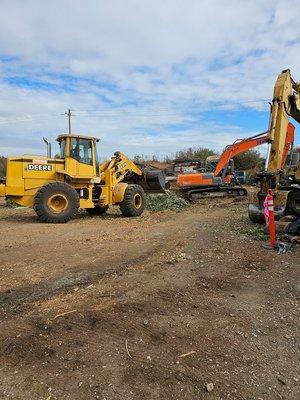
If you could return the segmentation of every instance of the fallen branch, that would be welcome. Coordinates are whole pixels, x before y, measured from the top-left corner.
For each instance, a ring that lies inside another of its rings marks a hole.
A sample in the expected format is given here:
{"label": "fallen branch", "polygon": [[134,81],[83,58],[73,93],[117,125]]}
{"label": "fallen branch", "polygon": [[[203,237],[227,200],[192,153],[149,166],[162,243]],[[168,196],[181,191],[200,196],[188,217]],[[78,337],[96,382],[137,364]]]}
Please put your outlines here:
{"label": "fallen branch", "polygon": [[65,315],[67,315],[75,312],[78,310],[73,310],[69,311],[59,314],[58,314],[51,320],[54,320]]}
{"label": "fallen branch", "polygon": [[126,338],[125,343],[125,345],[126,351],[129,357],[132,358],[132,357],[129,351],[128,346],[128,342]]}
{"label": "fallen branch", "polygon": [[195,354],[197,352],[195,351],[189,351],[189,352],[179,355],[179,358],[183,358],[192,354]]}

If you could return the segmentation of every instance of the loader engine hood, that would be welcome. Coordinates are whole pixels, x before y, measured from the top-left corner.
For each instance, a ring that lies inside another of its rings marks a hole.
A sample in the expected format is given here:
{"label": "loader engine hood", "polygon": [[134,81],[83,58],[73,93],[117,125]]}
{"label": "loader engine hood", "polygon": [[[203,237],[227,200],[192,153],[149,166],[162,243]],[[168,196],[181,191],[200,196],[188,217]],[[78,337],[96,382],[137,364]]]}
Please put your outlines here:
{"label": "loader engine hood", "polygon": [[7,160],[7,166],[5,184],[1,184],[0,191],[1,195],[4,195],[10,198],[19,205],[32,206],[35,193],[39,188],[50,181],[54,181],[57,173],[58,172],[64,169],[65,161],[62,159],[56,159],[33,155],[22,155],[24,156],[10,157]]}

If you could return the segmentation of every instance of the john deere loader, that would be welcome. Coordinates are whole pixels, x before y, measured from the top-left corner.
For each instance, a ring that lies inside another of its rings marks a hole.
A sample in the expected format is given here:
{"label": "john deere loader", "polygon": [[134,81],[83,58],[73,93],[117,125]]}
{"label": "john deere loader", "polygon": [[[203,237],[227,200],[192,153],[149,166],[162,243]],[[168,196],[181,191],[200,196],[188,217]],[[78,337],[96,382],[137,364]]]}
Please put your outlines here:
{"label": "john deere loader", "polygon": [[110,160],[102,164],[98,163],[97,146],[98,139],[93,137],[69,134],[63,134],[57,137],[60,148],[60,158],[52,158],[48,150],[48,157],[38,156],[9,157],[7,161],[7,170],[6,177],[0,185],[0,196],[4,196],[21,206],[33,207],[40,221],[51,223],[65,223],[75,216],[80,208],[86,209],[90,214],[97,215],[104,214],[111,205],[118,205],[123,215],[127,217],[133,217],[141,215],[145,206],[145,191],[156,192],[163,192],[165,188],[165,177],[161,171],[148,169],[136,164],[120,152],[116,152]]}

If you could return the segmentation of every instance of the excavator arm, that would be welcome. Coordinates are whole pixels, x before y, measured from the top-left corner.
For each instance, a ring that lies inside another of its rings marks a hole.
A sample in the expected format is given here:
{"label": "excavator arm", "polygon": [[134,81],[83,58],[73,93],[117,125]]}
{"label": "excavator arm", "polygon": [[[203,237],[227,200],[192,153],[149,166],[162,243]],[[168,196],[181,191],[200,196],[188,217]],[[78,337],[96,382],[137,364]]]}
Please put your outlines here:
{"label": "excavator arm", "polygon": [[287,212],[300,215],[300,190],[299,186],[300,178],[300,173],[299,164],[294,172],[293,179],[291,176],[286,165],[287,155],[291,152],[294,140],[294,126],[289,121],[289,117],[300,123],[300,83],[295,82],[291,76],[290,70],[286,68],[278,77],[275,83],[270,113],[269,126],[268,130],[269,134],[269,148],[264,171],[258,174],[258,179],[260,183],[260,187],[258,191],[251,194],[249,201],[249,217],[254,222],[260,222],[264,220],[263,215],[263,202],[266,196],[268,189],[272,189],[274,196],[274,208],[275,216],[279,217],[283,215]]}
{"label": "excavator arm", "polygon": [[265,170],[270,173],[277,173],[281,171],[285,163],[287,154],[286,153],[286,144],[289,120],[290,116],[300,124],[300,101],[299,97],[300,93],[300,83],[294,82],[289,69],[283,71],[278,77],[274,87],[273,100],[272,99],[269,127],[269,134],[270,142],[269,153],[266,162]]}
{"label": "excavator arm", "polygon": [[238,154],[245,152],[253,148],[266,143],[269,141],[269,135],[265,133],[261,134],[245,139],[236,141],[231,145],[227,146],[223,152],[216,167],[214,172],[214,176],[219,176],[223,169],[227,169],[228,164],[231,158],[232,158]]}
{"label": "excavator arm", "polygon": [[293,124],[289,123],[288,124],[287,132],[286,136],[285,143],[282,155],[281,164],[281,170],[283,170],[286,164],[287,158],[288,156],[291,152],[293,147],[294,141],[294,136],[295,128]]}
{"label": "excavator arm", "polygon": [[[231,158],[239,154],[247,151],[260,145],[272,142],[269,132],[266,132],[261,134],[245,139],[237,141],[231,145],[227,146],[222,154],[216,167],[214,172],[214,176],[219,176],[222,170],[226,168]],[[282,150],[280,160],[280,169],[282,169],[286,163],[287,157],[291,150],[293,145],[294,139],[294,134],[295,128],[292,124],[288,122],[286,132],[282,139],[283,141]]]}

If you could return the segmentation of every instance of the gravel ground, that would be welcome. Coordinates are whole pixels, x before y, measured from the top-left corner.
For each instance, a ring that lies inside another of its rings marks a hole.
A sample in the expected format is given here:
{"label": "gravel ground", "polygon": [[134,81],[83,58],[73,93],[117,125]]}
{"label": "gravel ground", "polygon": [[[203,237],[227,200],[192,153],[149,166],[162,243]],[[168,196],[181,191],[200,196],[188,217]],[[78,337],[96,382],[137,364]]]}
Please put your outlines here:
{"label": "gravel ground", "polygon": [[300,378],[297,339],[299,328],[298,310],[299,286],[299,247],[284,255],[263,249],[257,229],[248,221],[245,202],[236,202],[231,199],[198,203],[179,213],[169,211],[153,213],[146,212],[141,218],[132,219],[122,218],[116,210],[103,217],[91,217],[83,213],[66,225],[39,224],[32,210],[0,208],[1,228],[0,258],[1,272],[0,314],[1,318],[0,339],[0,399],[99,399],[103,400],[166,399],[240,399],[255,400],[298,399]]}

